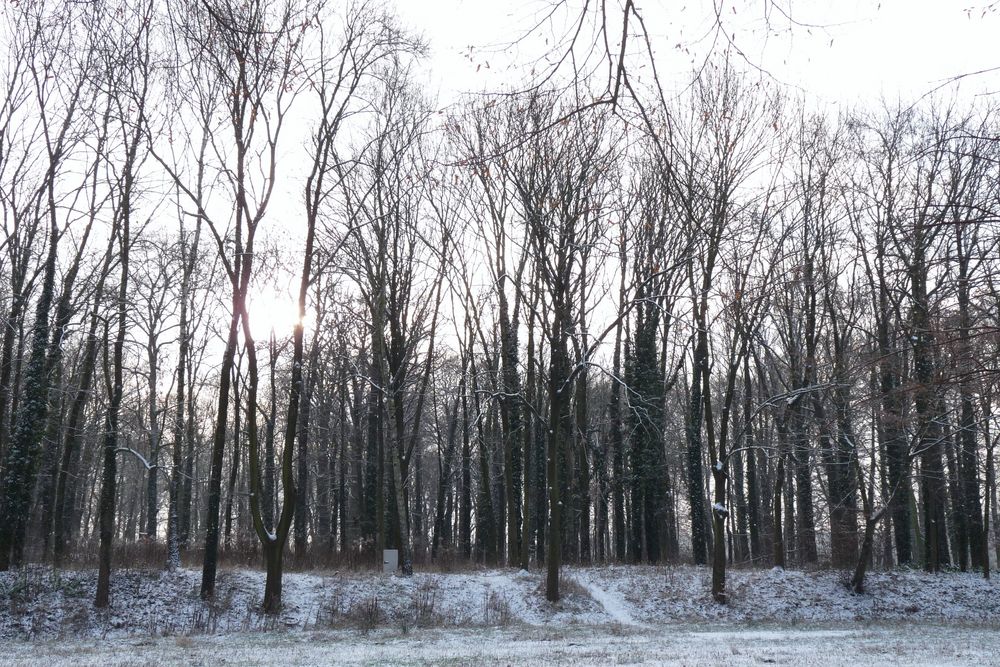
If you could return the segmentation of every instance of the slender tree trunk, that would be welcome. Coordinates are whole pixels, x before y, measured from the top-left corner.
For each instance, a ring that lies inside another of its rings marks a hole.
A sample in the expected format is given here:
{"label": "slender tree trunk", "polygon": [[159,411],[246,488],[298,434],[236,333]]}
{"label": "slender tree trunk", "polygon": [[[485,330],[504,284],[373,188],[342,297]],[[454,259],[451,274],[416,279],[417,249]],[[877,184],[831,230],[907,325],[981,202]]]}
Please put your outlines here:
{"label": "slender tree trunk", "polygon": [[22,317],[28,297],[24,290],[24,266],[13,267],[11,278],[11,305],[6,317],[2,342],[0,346],[0,456],[6,457],[10,435],[10,425],[11,385],[15,363],[14,344],[23,325]]}
{"label": "slender tree trunk", "polygon": [[762,548],[760,534],[761,527],[759,485],[757,468],[752,405],[753,401],[752,384],[749,368],[749,355],[745,355],[743,369],[743,381],[744,385],[743,400],[744,437],[745,441],[746,483],[747,494],[746,501],[746,508],[749,537],[749,553],[751,560],[756,562],[762,555]]}
{"label": "slender tree trunk", "polygon": [[276,373],[278,353],[277,341],[272,329],[269,342],[269,379],[270,399],[265,436],[264,467],[263,496],[263,518],[265,526],[268,530],[273,530],[275,514],[276,465],[275,460],[275,441],[277,425],[277,390]]}
{"label": "slender tree trunk", "polygon": [[[115,506],[117,498],[117,460],[119,416],[124,390],[123,367],[124,348],[128,325],[129,256],[132,241],[130,231],[133,177],[133,170],[140,132],[137,132],[124,168],[124,181],[120,202],[120,211],[116,233],[119,240],[118,250],[120,278],[116,304],[117,308],[117,331],[113,348],[112,381],[109,404],[105,416],[103,446],[103,472],[99,506],[100,541],[98,575],[94,606],[98,608],[108,607],[110,603],[110,583],[112,550],[115,522]],[[143,127],[143,120],[140,114],[139,127]]]}
{"label": "slender tree trunk", "polygon": [[230,403],[231,382],[234,366],[240,313],[243,298],[238,288],[234,286],[233,307],[226,347],[223,356],[218,393],[218,400],[211,455],[211,465],[209,474],[203,567],[201,586],[201,597],[206,600],[214,596],[218,563],[219,529],[223,460],[228,422],[228,411]]}
{"label": "slender tree trunk", "polygon": [[469,418],[466,383],[467,357],[463,361],[463,371],[459,386],[462,406],[462,465],[459,519],[459,543],[462,554],[467,559],[471,558],[472,552],[471,521],[471,451],[469,429]]}
{"label": "slender tree trunk", "polygon": [[147,351],[147,359],[149,364],[147,394],[147,408],[149,416],[149,468],[147,472],[146,505],[146,520],[145,533],[148,540],[155,543],[157,528],[158,500],[158,484],[160,437],[158,418],[158,403],[156,395],[158,388],[158,367],[156,337],[150,339]]}
{"label": "slender tree trunk", "polygon": [[565,441],[569,416],[569,393],[567,383],[569,376],[566,323],[568,319],[565,314],[566,305],[558,302],[552,305],[555,315],[549,340],[550,350],[550,364],[548,385],[549,407],[549,424],[546,457],[546,480],[548,492],[548,508],[549,512],[546,567],[546,597],[551,603],[560,600],[559,580],[562,552],[562,529],[563,505],[560,492],[559,462],[565,448]]}
{"label": "slender tree trunk", "polygon": [[98,577],[94,605],[100,609],[110,605],[110,584],[112,545],[114,535],[115,507],[117,492],[117,452],[119,415],[123,391],[123,378],[122,359],[127,326],[127,302],[128,264],[127,257],[128,229],[126,221],[122,234],[121,280],[118,297],[118,331],[114,343],[111,398],[105,417],[105,433],[103,443],[103,475],[99,506],[100,541]]}
{"label": "slender tree trunk", "polygon": [[520,567],[526,571],[530,566],[530,555],[532,550],[537,548],[535,533],[537,524],[535,518],[536,508],[535,497],[538,491],[535,487],[540,481],[535,473],[537,466],[537,456],[533,455],[536,451],[536,432],[539,422],[535,413],[531,408],[534,404],[536,382],[535,371],[535,321],[533,310],[537,302],[534,291],[532,297],[532,314],[529,315],[527,325],[528,330],[525,393],[525,404],[530,407],[525,412],[522,449],[524,454],[523,470],[524,476],[523,487],[523,502],[522,506],[523,522],[521,537]]}
{"label": "slender tree trunk", "polygon": [[[240,382],[241,378],[239,370],[241,363],[237,363],[234,370],[233,387],[233,443],[224,515],[224,522],[223,543],[226,550],[230,550],[232,546],[232,527],[234,516],[233,510],[235,497],[235,489],[239,471],[240,453],[240,447],[244,437],[244,429],[242,428],[241,413],[242,399]],[[251,416],[247,415],[248,423]]]}
{"label": "slender tree trunk", "polygon": [[962,501],[961,512],[967,522],[970,554],[973,568],[982,567],[988,572],[989,559],[983,560],[983,554],[988,554],[988,548],[982,547],[987,534],[982,517],[986,516],[981,508],[977,458],[978,446],[978,431],[974,405],[973,387],[969,385],[973,372],[972,363],[973,355],[971,337],[972,320],[970,301],[970,259],[964,224],[959,223],[956,227],[958,246],[958,268],[959,344],[958,359],[960,376],[959,385],[960,415],[958,440],[960,444],[959,464]]}
{"label": "slender tree trunk", "polygon": [[521,386],[518,368],[519,362],[518,352],[517,321],[511,323],[504,284],[506,276],[502,276],[500,282],[500,323],[501,361],[501,397],[500,401],[504,460],[504,496],[506,503],[506,564],[512,565],[520,560],[521,522],[521,493],[520,482],[522,473],[521,448],[523,437],[522,431]]}
{"label": "slender tree trunk", "polygon": [[188,362],[188,392],[186,412],[187,416],[184,439],[185,439],[184,467],[183,480],[179,502],[179,541],[181,548],[186,548],[190,542],[192,530],[192,509],[194,497],[194,480],[196,472],[195,457],[195,445],[196,435],[195,424],[196,420],[193,364]]}
{"label": "slender tree trunk", "polygon": [[316,380],[316,370],[318,354],[318,347],[314,345],[309,358],[309,368],[308,378],[301,398],[302,402],[299,413],[297,474],[296,489],[298,494],[295,505],[296,511],[294,522],[294,547],[296,556],[301,557],[306,554],[308,539],[308,518],[309,511],[307,502],[309,481],[308,469],[309,465],[309,451],[308,447],[312,397]]}
{"label": "slender tree trunk", "polygon": [[865,592],[864,583],[868,565],[871,561],[873,553],[874,537],[875,528],[877,523],[877,518],[872,518],[866,515],[865,517],[863,537],[860,551],[852,578],[850,587],[853,592],[857,594],[862,594]]}
{"label": "slender tree trunk", "polygon": [[[331,443],[333,436],[331,425],[333,402],[330,389],[324,380],[320,389],[319,412],[317,423],[317,447],[316,456],[317,470],[315,483],[316,489],[316,524],[315,541],[326,553],[332,553],[336,544],[336,527],[337,521],[336,508],[331,506],[337,500],[334,485],[335,469],[335,460],[331,460]],[[339,400],[341,417],[344,412],[344,395],[340,393]]]}
{"label": "slender tree trunk", "polygon": [[90,396],[98,350],[98,311],[101,298],[101,290],[94,295],[95,302],[91,316],[88,334],[84,348],[78,387],[71,406],[63,444],[54,501],[53,538],[54,562],[58,568],[66,554],[67,542],[72,531],[73,497],[69,487],[70,471],[84,439],[82,426],[86,404]]}
{"label": "slender tree trunk", "polygon": [[182,269],[178,339],[179,345],[176,380],[175,410],[172,437],[172,455],[168,505],[167,570],[174,570],[180,566],[181,537],[181,516],[180,501],[183,482],[182,478],[183,454],[185,427],[187,361],[190,353],[190,337],[188,315],[188,307],[191,289],[191,277],[194,269],[201,226],[199,221],[196,226],[193,243],[190,251],[182,227],[180,240]]}
{"label": "slender tree trunk", "polygon": [[774,567],[785,568],[785,548],[782,524],[782,509],[783,487],[785,477],[784,454],[779,454],[775,475],[775,483],[773,495],[773,563]]}

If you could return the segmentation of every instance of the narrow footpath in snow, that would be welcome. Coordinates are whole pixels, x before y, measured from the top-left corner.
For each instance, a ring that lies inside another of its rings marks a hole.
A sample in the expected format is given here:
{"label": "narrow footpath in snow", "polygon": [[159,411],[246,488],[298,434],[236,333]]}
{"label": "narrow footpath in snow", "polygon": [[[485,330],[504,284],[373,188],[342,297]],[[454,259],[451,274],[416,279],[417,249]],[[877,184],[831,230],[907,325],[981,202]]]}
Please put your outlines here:
{"label": "narrow footpath in snow", "polygon": [[589,572],[585,571],[579,571],[574,574],[574,578],[584,587],[592,598],[603,607],[608,616],[621,625],[644,628],[649,625],[638,621],[632,616],[627,607],[625,600],[595,583]]}

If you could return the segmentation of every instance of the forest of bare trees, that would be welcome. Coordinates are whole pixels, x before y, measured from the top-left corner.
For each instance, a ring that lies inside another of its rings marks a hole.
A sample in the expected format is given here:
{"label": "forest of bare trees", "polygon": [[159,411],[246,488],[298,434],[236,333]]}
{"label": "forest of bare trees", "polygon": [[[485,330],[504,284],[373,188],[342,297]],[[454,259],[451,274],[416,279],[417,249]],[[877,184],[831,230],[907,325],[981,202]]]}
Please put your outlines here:
{"label": "forest of bare trees", "polygon": [[325,3],[312,0],[126,0],[60,3],[4,3],[0,73],[0,570],[32,562],[99,566],[95,605],[111,605],[110,582],[124,559],[151,558],[164,568],[201,567],[201,596],[212,597],[221,564],[265,567],[264,609],[281,608],[283,567],[381,567],[382,549],[398,549],[402,574],[432,564],[478,563],[546,572],[547,599],[559,600],[563,564],[688,562],[711,567],[711,595],[724,604],[728,568],[838,568],[860,594],[871,568],[990,570],[1000,559],[995,458],[1000,429],[1000,108],[990,96],[967,101],[944,90],[916,101],[826,111],[723,52],[712,56],[677,96],[641,87],[620,62],[601,82],[557,72],[539,83],[470,96],[441,108],[415,74],[428,45],[378,3]]}

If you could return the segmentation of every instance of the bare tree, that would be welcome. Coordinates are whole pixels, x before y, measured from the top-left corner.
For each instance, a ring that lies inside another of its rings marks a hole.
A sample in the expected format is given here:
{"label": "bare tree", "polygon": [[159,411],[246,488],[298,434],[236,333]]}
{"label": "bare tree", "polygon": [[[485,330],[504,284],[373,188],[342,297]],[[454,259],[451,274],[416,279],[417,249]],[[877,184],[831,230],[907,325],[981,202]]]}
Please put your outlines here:
{"label": "bare tree", "polygon": [[[80,38],[71,29],[74,18],[68,15],[52,21],[44,6],[33,4],[15,10],[22,13],[15,24],[29,33],[24,37],[25,61],[15,65],[15,78],[23,65],[26,78],[24,97],[11,99],[11,104],[26,104],[29,96],[37,118],[37,126],[27,134],[35,139],[25,147],[20,164],[12,165],[16,176],[31,183],[23,201],[18,202],[19,188],[7,192],[5,209],[13,215],[14,231],[9,236],[14,292],[9,320],[19,320],[24,307],[28,252],[37,239],[45,245],[45,257],[40,268],[41,281],[30,338],[30,351],[24,371],[24,396],[17,401],[9,444],[0,430],[0,444],[4,448],[3,495],[0,504],[0,570],[22,561],[32,491],[34,487],[49,405],[49,340],[54,324],[50,312],[55,300],[56,275],[61,229],[59,208],[67,162],[81,138],[78,132],[81,109],[89,92],[87,82],[92,66],[93,51],[87,30]],[[0,377],[0,421],[5,421],[13,342],[13,330],[7,329],[3,345],[4,369]],[[45,157],[38,166],[33,165],[33,151],[39,151]],[[33,182],[28,180],[35,168],[38,178]]]}
{"label": "bare tree", "polygon": [[102,63],[108,86],[107,93],[114,101],[113,114],[118,146],[113,154],[122,161],[118,179],[113,183],[112,206],[112,230],[117,242],[120,275],[115,304],[117,321],[111,363],[110,399],[105,418],[103,444],[103,470],[100,499],[100,546],[98,579],[94,607],[107,607],[110,603],[110,586],[112,543],[114,534],[119,424],[124,387],[123,370],[124,349],[129,322],[129,258],[132,245],[141,225],[136,224],[134,228],[139,193],[137,179],[146,154],[139,149],[145,146],[147,112],[151,75],[150,29],[153,10],[152,2],[129,8],[112,18],[105,17],[112,27],[103,37],[106,60]]}

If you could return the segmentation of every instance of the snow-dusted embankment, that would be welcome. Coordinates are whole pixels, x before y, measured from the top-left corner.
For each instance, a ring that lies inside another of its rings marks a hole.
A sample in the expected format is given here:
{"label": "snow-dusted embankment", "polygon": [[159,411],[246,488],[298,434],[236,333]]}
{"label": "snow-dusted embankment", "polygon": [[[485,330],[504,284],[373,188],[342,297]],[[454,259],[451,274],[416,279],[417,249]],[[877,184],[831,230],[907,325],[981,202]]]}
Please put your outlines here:
{"label": "snow-dusted embankment", "polygon": [[436,628],[463,628],[519,624],[534,627],[603,626],[641,632],[665,623],[733,623],[816,624],[864,621],[956,621],[983,626],[1000,622],[1000,598],[994,585],[977,575],[952,573],[933,575],[910,571],[872,572],[866,596],[852,595],[846,590],[843,573],[758,570],[732,571],[729,576],[730,604],[715,605],[708,596],[709,570],[692,567],[612,566],[566,569],[563,601],[554,605],[544,601],[541,572],[487,569],[453,573],[419,573],[407,578],[364,572],[286,573],[284,584],[284,609],[278,618],[262,616],[257,609],[263,588],[263,573],[244,570],[223,571],[219,577],[216,600],[208,604],[198,599],[199,572],[184,569],[174,573],[122,570],[113,576],[112,609],[98,612],[90,606],[97,574],[92,571],[62,571],[33,567],[21,572],[0,573],[0,639],[29,638],[223,634],[278,629],[313,631]]}

